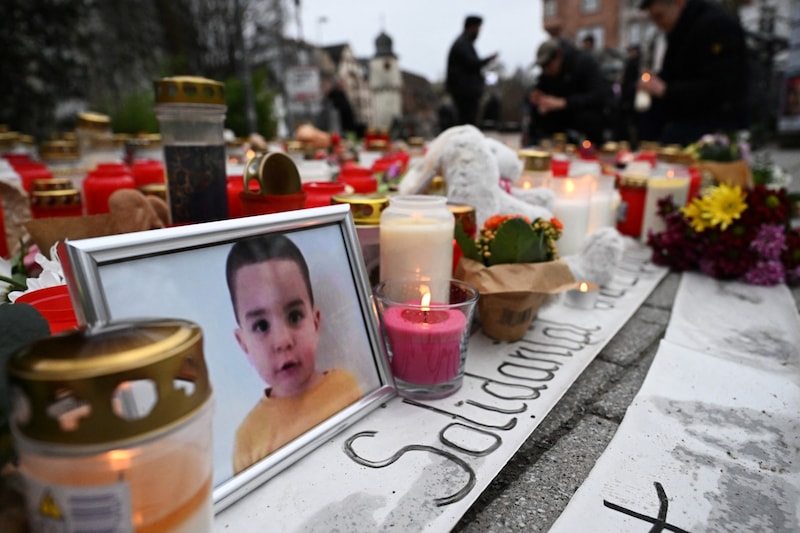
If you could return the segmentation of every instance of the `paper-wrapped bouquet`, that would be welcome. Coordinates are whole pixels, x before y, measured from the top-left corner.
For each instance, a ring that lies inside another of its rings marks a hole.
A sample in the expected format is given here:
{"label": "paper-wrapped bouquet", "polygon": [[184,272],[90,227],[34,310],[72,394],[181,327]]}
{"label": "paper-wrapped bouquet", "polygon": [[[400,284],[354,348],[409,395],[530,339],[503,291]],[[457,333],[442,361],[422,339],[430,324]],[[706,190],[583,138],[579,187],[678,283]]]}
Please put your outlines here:
{"label": "paper-wrapped bouquet", "polygon": [[505,341],[514,341],[522,338],[542,305],[550,295],[576,287],[576,281],[567,263],[558,258],[556,242],[561,234],[562,223],[556,218],[547,219],[537,218],[532,222],[520,215],[496,215],[486,220],[478,235],[474,240],[458,225],[455,233],[457,242],[463,253],[456,270],[455,276],[479,288],[478,314],[483,331],[492,338]]}

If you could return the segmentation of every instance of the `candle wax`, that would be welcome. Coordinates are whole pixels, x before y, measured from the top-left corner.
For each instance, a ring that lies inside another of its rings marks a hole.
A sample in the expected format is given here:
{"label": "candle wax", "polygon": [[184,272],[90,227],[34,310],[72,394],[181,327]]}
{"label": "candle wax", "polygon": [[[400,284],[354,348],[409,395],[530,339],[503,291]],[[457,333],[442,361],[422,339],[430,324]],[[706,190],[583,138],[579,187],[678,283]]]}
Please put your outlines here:
{"label": "candle wax", "polygon": [[[416,308],[397,306],[386,309],[383,315],[383,319],[391,349],[391,368],[396,377],[406,382],[423,385],[432,385],[446,382],[458,376],[461,362],[461,345],[466,326],[466,317],[460,311],[454,310],[433,309],[426,311]],[[419,305],[418,301],[411,304]]]}
{"label": "candle wax", "polygon": [[380,226],[380,279],[412,279],[424,281],[436,280],[431,285],[432,298],[437,301],[445,301],[449,295],[449,280],[452,276],[453,252],[453,229],[454,223],[452,218],[446,222],[430,218],[397,219],[389,223],[382,222]]}
{"label": "candle wax", "polygon": [[658,201],[672,195],[673,202],[676,206],[681,207],[685,205],[687,200],[689,185],[689,178],[681,177],[675,177],[655,178],[651,177],[648,181],[645,197],[641,235],[642,241],[646,240],[649,231],[658,232],[662,231],[666,229],[666,223],[658,214]]}
{"label": "candle wax", "polygon": [[557,197],[555,201],[553,212],[555,217],[559,219],[563,225],[562,235],[556,242],[557,247],[560,255],[570,255],[577,254],[580,250],[586,236],[589,225],[590,206],[588,198],[577,199]]}

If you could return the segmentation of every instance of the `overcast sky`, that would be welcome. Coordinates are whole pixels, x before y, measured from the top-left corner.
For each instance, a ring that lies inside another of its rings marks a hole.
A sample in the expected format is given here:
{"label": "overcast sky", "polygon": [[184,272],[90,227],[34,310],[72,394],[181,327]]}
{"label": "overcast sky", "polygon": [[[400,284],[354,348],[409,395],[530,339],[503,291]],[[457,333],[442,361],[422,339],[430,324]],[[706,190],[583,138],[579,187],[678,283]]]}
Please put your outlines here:
{"label": "overcast sky", "polygon": [[[502,62],[510,75],[518,67],[527,68],[531,65],[538,45],[547,38],[542,26],[541,0],[531,0],[300,0],[302,38],[309,42],[324,46],[348,43],[357,58],[374,56],[375,50],[375,38],[384,30],[393,40],[393,51],[398,56],[401,69],[424,76],[432,82],[444,79],[447,52],[451,44],[462,31],[464,17],[469,14],[478,14],[485,19],[475,47],[481,58],[499,51],[498,61]],[[298,26],[293,16],[286,30],[290,36],[298,37]]]}

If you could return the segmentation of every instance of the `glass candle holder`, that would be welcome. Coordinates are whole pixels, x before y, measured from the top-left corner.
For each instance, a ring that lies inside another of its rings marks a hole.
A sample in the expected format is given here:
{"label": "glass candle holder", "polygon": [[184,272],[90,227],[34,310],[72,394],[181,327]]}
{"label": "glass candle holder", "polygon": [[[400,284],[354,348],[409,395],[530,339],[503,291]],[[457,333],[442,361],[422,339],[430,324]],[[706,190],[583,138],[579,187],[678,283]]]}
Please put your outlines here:
{"label": "glass candle holder", "polygon": [[379,312],[381,328],[397,390],[401,396],[416,399],[434,399],[446,397],[457,391],[462,385],[472,317],[479,294],[475,286],[451,278],[449,282],[449,294],[445,301],[431,300],[431,292],[429,283],[413,280],[387,280],[380,283],[373,289]]}

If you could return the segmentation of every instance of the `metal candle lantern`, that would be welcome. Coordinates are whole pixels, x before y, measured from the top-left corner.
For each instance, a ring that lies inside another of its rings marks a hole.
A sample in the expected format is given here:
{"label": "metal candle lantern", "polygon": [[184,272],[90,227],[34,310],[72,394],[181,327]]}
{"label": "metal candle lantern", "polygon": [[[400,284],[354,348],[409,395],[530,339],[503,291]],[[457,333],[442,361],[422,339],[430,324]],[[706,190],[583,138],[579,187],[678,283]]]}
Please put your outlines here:
{"label": "metal candle lantern", "polygon": [[178,320],[137,320],[89,328],[40,340],[17,352],[7,364],[13,403],[12,430],[21,472],[26,482],[26,503],[32,531],[44,531],[57,525],[59,531],[160,531],[201,532],[210,530],[212,518],[212,470],[211,441],[212,393],[202,351],[202,331],[195,323]]}
{"label": "metal candle lantern", "polygon": [[224,132],[224,122],[226,109],[223,83],[205,78],[190,76],[176,76],[155,81],[155,110],[160,126],[167,175],[168,193],[172,224],[183,224],[228,219],[226,190],[227,186]]}

